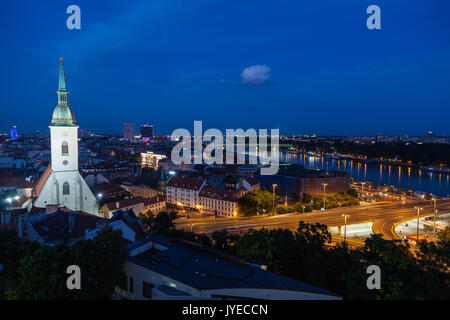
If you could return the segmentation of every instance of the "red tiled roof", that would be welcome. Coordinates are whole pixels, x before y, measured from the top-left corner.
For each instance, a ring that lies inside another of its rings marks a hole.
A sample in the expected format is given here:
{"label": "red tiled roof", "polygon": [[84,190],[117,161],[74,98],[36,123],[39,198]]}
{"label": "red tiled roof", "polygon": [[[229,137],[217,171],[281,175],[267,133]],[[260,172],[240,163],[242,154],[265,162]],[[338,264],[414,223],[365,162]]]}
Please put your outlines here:
{"label": "red tiled roof", "polygon": [[95,185],[93,188],[96,194],[97,193],[102,193],[104,197],[105,196],[107,197],[109,196],[113,196],[125,194],[128,194],[128,192],[119,186],[115,184],[109,183],[100,183],[102,184]]}
{"label": "red tiled roof", "polygon": [[164,196],[157,196],[150,198],[146,199],[144,205],[146,206],[157,203],[158,202],[162,202],[166,200]]}
{"label": "red tiled roof", "polygon": [[[136,198],[123,199],[125,200],[117,201],[113,201],[105,204],[109,210],[114,210],[118,209],[125,208],[141,203],[145,203],[145,199],[141,197],[134,197]],[[118,207],[117,205],[118,202]]]}
{"label": "red tiled roof", "polygon": [[210,186],[206,186],[204,187],[203,187],[199,195],[200,197],[204,197],[222,200],[229,201],[237,201],[241,196],[245,194],[245,189],[233,190],[219,190],[214,188]]}
{"label": "red tiled roof", "polygon": [[25,188],[33,188],[33,183],[29,181],[28,181],[23,177],[0,177],[0,187],[6,187]]}
{"label": "red tiled roof", "polygon": [[167,186],[180,188],[196,190],[199,190],[203,183],[205,179],[201,176],[192,177],[188,177],[174,176],[168,181]]}
{"label": "red tiled roof", "polygon": [[51,164],[51,162],[50,162],[46,169],[39,179],[35,187],[33,196],[37,198],[39,195],[46,182],[51,174],[52,169]]}

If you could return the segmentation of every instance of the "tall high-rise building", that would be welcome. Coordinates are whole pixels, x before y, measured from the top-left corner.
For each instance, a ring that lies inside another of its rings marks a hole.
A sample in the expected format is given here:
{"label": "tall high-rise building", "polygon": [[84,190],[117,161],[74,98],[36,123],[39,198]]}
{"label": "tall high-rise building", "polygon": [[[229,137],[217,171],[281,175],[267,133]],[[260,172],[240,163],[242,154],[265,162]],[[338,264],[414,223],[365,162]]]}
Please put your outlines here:
{"label": "tall high-rise building", "polygon": [[134,139],[135,132],[134,127],[134,125],[129,123],[125,123],[124,125],[123,123],[123,135],[125,140],[133,141]]}
{"label": "tall high-rise building", "polygon": [[81,211],[93,214],[98,214],[98,209],[97,200],[79,172],[78,165],[78,127],[76,124],[74,115],[68,104],[68,93],[65,76],[63,62],[61,57],[60,64],[58,93],[58,104],[54,110],[50,126],[51,162],[39,180],[34,189],[36,200],[34,204],[36,207],[43,208],[49,205],[60,207],[65,207],[74,211]]}
{"label": "tall high-rise building", "polygon": [[17,141],[18,139],[18,128],[16,126],[12,126],[10,129],[10,140],[13,141]]}
{"label": "tall high-rise building", "polygon": [[142,141],[148,141],[153,138],[154,134],[154,127],[155,126],[146,124],[140,126],[140,132]]}
{"label": "tall high-rise building", "polygon": [[437,139],[436,134],[430,131],[429,131],[424,134],[424,141],[427,143],[435,143]]}

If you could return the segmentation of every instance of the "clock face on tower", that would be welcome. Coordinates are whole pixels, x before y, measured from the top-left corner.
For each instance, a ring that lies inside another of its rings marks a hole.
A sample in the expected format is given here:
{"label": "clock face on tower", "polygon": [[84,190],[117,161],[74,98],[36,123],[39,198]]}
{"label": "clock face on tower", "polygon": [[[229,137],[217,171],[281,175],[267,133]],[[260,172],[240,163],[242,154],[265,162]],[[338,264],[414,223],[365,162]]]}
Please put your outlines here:
{"label": "clock face on tower", "polygon": [[63,162],[63,165],[67,165],[68,163],[67,159],[66,161],[65,159]]}

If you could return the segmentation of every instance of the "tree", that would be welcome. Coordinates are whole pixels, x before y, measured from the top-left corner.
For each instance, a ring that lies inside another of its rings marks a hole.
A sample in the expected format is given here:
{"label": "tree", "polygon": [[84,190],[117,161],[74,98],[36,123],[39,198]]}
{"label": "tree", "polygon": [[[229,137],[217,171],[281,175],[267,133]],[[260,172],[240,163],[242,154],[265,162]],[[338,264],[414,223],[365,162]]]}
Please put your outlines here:
{"label": "tree", "polygon": [[86,299],[88,300],[109,299],[115,287],[119,286],[119,282],[124,276],[123,270],[124,264],[128,254],[122,236],[122,232],[119,230],[115,231],[109,227],[100,231],[94,239],[90,240],[81,240],[68,248],[69,252],[69,258],[64,266],[66,269],[68,265],[78,265],[82,273],[81,290],[73,290],[72,293],[75,299]]}
{"label": "tree", "polygon": [[233,246],[234,246],[236,242],[239,238],[239,237],[240,236],[231,234],[225,229],[222,230],[213,232],[211,236],[212,241],[213,245],[213,248],[220,250],[224,250],[224,251],[228,250]]}
{"label": "tree", "polygon": [[269,191],[263,190],[254,190],[241,197],[238,201],[239,209],[239,213],[246,216],[254,215],[258,212],[260,212],[263,210],[269,210],[273,205],[273,195]]}
{"label": "tree", "polygon": [[297,202],[299,202],[301,199],[301,197],[299,193],[297,192],[295,192],[291,194],[291,197],[292,201]]}
{"label": "tree", "polygon": [[[5,270],[0,273],[0,284],[7,299],[47,300],[62,299],[109,299],[115,287],[119,285],[119,281],[123,275],[123,268],[127,253],[120,230],[114,231],[110,228],[105,228],[99,232],[93,240],[80,240],[72,246],[60,245],[55,247],[19,240],[10,241],[8,245],[9,249],[15,248],[17,261],[11,260],[12,255],[8,258],[3,255],[2,260]],[[69,276],[66,272],[69,265],[78,265],[81,270],[81,290],[69,290],[66,285],[66,281]]]}
{"label": "tree", "polygon": [[268,230],[264,228],[260,230],[255,230],[251,229],[245,234],[239,238],[234,247],[233,252],[242,258],[247,259],[255,263],[267,265],[268,269],[274,272],[280,271],[280,267],[277,262],[275,258],[275,254],[276,250],[274,238],[270,237]]}
{"label": "tree", "polygon": [[348,189],[346,193],[348,195],[354,198],[358,198],[358,191],[357,193],[356,189],[355,189],[351,188],[353,189]]}
{"label": "tree", "polygon": [[155,215],[142,215],[140,216],[143,226],[145,232],[148,233],[153,232],[160,235],[169,235],[170,231],[174,229],[175,225],[173,221],[177,218],[176,213],[172,212],[168,213],[163,211]]}
{"label": "tree", "polygon": [[312,197],[311,195],[304,193],[301,202],[304,203],[310,204],[311,203],[313,198]]}
{"label": "tree", "polygon": [[447,227],[443,230],[439,231],[436,235],[440,241],[445,242],[450,242],[450,228],[449,226],[445,226]]}
{"label": "tree", "polygon": [[[421,297],[419,286],[423,285],[419,279],[414,279],[420,275],[420,270],[417,265],[411,252],[408,244],[399,240],[385,240],[379,235],[372,235],[370,238],[366,239],[364,247],[360,250],[353,252],[353,265],[343,277],[346,281],[346,294],[349,299],[416,299]],[[366,271],[369,265],[375,265],[379,267],[382,273],[381,275],[382,285],[380,290],[368,290],[365,285],[368,275]]]}

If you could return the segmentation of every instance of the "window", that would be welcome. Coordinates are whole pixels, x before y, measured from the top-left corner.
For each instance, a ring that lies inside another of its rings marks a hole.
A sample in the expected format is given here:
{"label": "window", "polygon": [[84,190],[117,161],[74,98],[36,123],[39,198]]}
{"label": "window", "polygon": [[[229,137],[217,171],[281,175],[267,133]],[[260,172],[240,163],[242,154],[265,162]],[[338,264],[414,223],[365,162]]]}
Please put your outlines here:
{"label": "window", "polygon": [[129,290],[132,294],[134,291],[134,281],[133,277],[130,277],[129,286]]}
{"label": "window", "polygon": [[146,298],[151,299],[152,297],[152,288],[156,287],[152,284],[145,281],[143,281],[143,296]]}
{"label": "window", "polygon": [[62,144],[62,153],[63,157],[64,155],[68,155],[68,144],[65,140]]}
{"label": "window", "polygon": [[127,276],[125,275],[122,276],[120,281],[119,286],[121,290],[127,291]]}
{"label": "window", "polygon": [[63,187],[63,195],[69,195],[70,193],[70,187],[68,182],[64,182]]}

